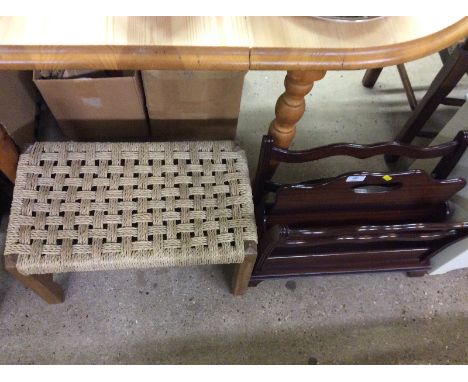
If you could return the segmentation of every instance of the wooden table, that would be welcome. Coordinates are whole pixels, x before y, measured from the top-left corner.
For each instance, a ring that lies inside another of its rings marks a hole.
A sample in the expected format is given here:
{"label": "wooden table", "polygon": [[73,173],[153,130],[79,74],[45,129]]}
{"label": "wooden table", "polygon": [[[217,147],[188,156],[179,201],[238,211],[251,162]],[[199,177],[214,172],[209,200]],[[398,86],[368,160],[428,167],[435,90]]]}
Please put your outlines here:
{"label": "wooden table", "polygon": [[288,147],[295,134],[295,127],[305,111],[304,97],[312,90],[314,82],[323,78],[327,70],[345,70],[375,68],[403,63],[434,53],[449,46],[468,35],[468,17],[445,16],[431,17],[383,17],[363,22],[339,22],[310,17],[91,17],[85,18],[71,17],[0,17],[0,69],[82,69],[86,68],[109,69],[235,70],[287,70],[285,90],[276,103],[276,118],[271,122],[270,131],[279,147]]}

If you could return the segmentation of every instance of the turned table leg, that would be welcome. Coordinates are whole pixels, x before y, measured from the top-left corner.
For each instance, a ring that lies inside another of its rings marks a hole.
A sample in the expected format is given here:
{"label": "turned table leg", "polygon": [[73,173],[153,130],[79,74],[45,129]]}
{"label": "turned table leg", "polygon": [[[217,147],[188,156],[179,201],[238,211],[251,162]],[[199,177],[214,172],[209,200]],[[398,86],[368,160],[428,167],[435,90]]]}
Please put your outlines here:
{"label": "turned table leg", "polygon": [[271,123],[269,129],[269,134],[273,136],[275,145],[282,148],[288,148],[295,134],[296,123],[300,120],[304,113],[305,109],[305,97],[311,90],[315,81],[322,79],[325,75],[326,71],[301,71],[288,71],[285,80],[285,92],[279,98],[276,104],[275,113],[276,117]]}

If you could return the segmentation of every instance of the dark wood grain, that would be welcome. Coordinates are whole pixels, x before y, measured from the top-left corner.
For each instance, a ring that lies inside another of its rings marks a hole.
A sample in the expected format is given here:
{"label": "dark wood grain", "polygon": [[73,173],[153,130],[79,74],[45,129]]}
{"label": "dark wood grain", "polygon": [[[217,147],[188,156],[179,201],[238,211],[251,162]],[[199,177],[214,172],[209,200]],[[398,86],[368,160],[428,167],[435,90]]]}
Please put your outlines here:
{"label": "dark wood grain", "polygon": [[322,229],[292,229],[276,226],[265,235],[265,240],[269,240],[274,237],[275,248],[268,246],[269,251],[260,254],[259,260],[250,281],[257,281],[269,278],[341,273],[353,273],[375,271],[425,271],[430,269],[430,257],[448,245],[467,236],[468,232],[468,223],[427,223],[418,225],[360,226],[334,227],[326,227]]}
{"label": "dark wood grain", "polygon": [[454,139],[458,144],[454,150],[449,154],[444,156],[441,160],[436,166],[432,172],[432,176],[436,179],[444,179],[448,177],[450,173],[461,158],[465,152],[468,146],[468,131],[459,131]]}
{"label": "dark wood grain", "polygon": [[[413,170],[403,173],[370,173],[366,172],[345,174],[322,183],[314,184],[289,185],[280,187],[276,193],[276,200],[272,205],[267,207],[266,227],[276,224],[342,224],[374,222],[375,223],[443,220],[449,212],[445,202],[465,186],[466,181],[461,178],[440,181],[433,179],[423,171]],[[358,176],[366,179],[356,182],[348,182],[349,178]],[[388,176],[392,180],[384,180]],[[365,193],[355,191],[367,191]]]}
{"label": "dark wood grain", "polygon": [[[291,277],[324,274],[390,271],[404,271],[422,275],[430,268],[430,257],[448,245],[468,236],[468,223],[446,223],[450,211],[448,200],[466,185],[464,178],[446,179],[468,145],[468,133],[462,131],[450,142],[437,146],[422,148],[395,142],[388,142],[371,145],[343,144],[330,145],[309,150],[295,151],[275,147],[273,139],[267,135],[263,137],[254,185],[255,212],[259,236],[259,255],[248,285],[253,286],[264,279],[280,277]],[[402,172],[378,173],[363,172],[343,174],[337,177],[311,180],[294,184],[284,184],[272,182],[271,162],[301,163],[338,155],[347,155],[360,158],[393,153],[416,158],[443,157],[430,175],[420,170]],[[272,193],[273,198],[265,198]]]}
{"label": "dark wood grain", "polygon": [[459,144],[459,140],[455,140],[442,144],[430,147],[419,147],[394,141],[365,145],[346,143],[339,143],[306,150],[297,150],[295,151],[283,149],[276,147],[272,149],[271,159],[274,160],[287,163],[301,163],[309,161],[313,161],[339,155],[355,157],[355,158],[364,159],[383,154],[397,155],[415,159],[424,159],[440,157],[452,153]]}

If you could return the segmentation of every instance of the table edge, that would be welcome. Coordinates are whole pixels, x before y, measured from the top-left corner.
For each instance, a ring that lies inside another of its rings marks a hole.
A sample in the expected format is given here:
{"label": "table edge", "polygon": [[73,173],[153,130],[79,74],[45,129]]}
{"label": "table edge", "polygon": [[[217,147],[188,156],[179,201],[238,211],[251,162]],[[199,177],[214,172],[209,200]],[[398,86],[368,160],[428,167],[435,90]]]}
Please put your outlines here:
{"label": "table edge", "polygon": [[430,55],[448,47],[460,40],[468,36],[468,17],[464,17],[457,22],[437,32],[420,38],[401,43],[370,47],[350,49],[333,49],[287,48],[283,49],[273,48],[252,48],[250,52],[250,70],[350,70],[376,68],[399,64],[415,60]]}
{"label": "table edge", "polygon": [[441,30],[429,35],[402,43],[353,49],[295,48],[284,48],[193,46],[159,46],[115,45],[0,45],[0,70],[71,69],[146,70],[154,69],[171,70],[220,70],[235,71],[258,70],[349,70],[375,68],[394,65],[414,60],[437,52],[468,36],[468,16]]}
{"label": "table edge", "polygon": [[219,47],[201,46],[197,47],[175,46],[152,46],[86,45],[61,46],[55,45],[42,46],[28,45],[22,46],[14,45],[0,45],[0,69],[29,70],[47,69],[51,70],[72,69],[138,70],[158,69],[167,70],[220,70],[245,71],[249,69],[249,61],[250,51],[248,47]]}

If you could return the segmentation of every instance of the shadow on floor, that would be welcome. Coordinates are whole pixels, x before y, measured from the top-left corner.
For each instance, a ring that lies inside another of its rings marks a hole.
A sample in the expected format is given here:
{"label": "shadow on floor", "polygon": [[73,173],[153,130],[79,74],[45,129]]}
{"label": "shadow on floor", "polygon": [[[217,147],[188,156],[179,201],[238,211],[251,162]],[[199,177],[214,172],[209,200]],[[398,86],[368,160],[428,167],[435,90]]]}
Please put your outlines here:
{"label": "shadow on floor", "polygon": [[285,330],[280,333],[275,333],[265,328],[264,333],[243,337],[213,336],[204,336],[176,339],[164,342],[152,341],[132,345],[130,349],[126,347],[114,347],[116,357],[113,361],[118,363],[173,364],[314,364],[315,360],[320,364],[365,364],[464,363],[467,359],[467,350],[462,341],[468,322],[467,317],[454,317],[450,318],[436,318],[431,320],[409,319],[407,321],[374,323],[356,326],[314,329],[312,322],[310,329],[302,331]]}

